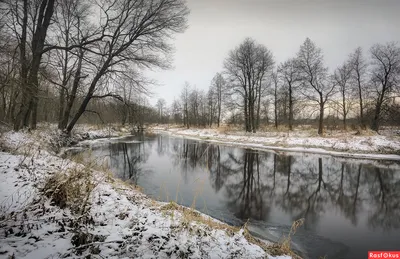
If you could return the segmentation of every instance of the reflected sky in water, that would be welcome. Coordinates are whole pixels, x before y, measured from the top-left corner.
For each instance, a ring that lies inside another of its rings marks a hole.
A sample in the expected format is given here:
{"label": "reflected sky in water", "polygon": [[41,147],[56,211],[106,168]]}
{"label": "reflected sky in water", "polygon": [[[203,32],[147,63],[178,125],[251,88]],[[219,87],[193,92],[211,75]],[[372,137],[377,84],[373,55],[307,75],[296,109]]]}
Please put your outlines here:
{"label": "reflected sky in water", "polygon": [[296,219],[305,218],[304,225],[293,238],[294,246],[307,258],[317,258],[324,255],[328,258],[367,258],[367,250],[395,250],[400,248],[400,165],[361,160],[351,160],[311,154],[302,154],[290,155],[239,148],[162,135],[123,138],[110,142],[100,142],[92,147],[91,156],[109,164],[110,168],[119,178],[141,186],[146,194],[163,201],[175,201],[186,206],[192,206],[201,211],[233,225],[241,225],[249,219],[249,228],[254,234],[276,242],[290,230],[291,223]]}

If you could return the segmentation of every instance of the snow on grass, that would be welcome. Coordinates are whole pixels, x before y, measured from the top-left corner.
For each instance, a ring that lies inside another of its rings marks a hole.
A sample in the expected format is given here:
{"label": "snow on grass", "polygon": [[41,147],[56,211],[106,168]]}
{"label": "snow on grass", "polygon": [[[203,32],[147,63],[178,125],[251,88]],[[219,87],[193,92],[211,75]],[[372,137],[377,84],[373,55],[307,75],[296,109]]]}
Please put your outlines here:
{"label": "snow on grass", "polygon": [[282,132],[268,132],[250,133],[238,131],[226,131],[221,133],[216,129],[193,129],[171,128],[163,128],[160,127],[152,129],[157,132],[161,132],[215,142],[233,145],[241,145],[261,149],[267,149],[291,152],[305,152],[325,154],[344,157],[395,160],[400,160],[400,137],[396,136],[384,136],[380,135],[364,136],[358,136],[348,133],[332,133],[324,137],[315,136],[311,133],[306,131]]}
{"label": "snow on grass", "polygon": [[21,210],[25,206],[32,201],[35,190],[32,185],[31,176],[26,170],[21,170],[19,165],[22,157],[12,155],[4,152],[0,152],[0,171],[1,175],[0,188],[0,195],[1,199],[0,208],[0,215],[2,215]]}
{"label": "snow on grass", "polygon": [[[288,259],[289,256],[269,257],[261,247],[248,241],[243,230],[233,231],[222,223],[205,215],[180,206],[167,210],[161,209],[169,204],[154,201],[130,186],[101,172],[69,160],[58,157],[52,150],[48,150],[57,134],[52,130],[48,129],[34,132],[6,132],[1,139],[7,149],[14,153],[0,152],[0,229],[0,257],[31,258],[85,258],[89,255],[93,258],[274,258]],[[68,190],[74,193],[72,189],[74,185],[71,181],[85,180],[88,176],[94,189],[89,192],[87,203],[85,197],[77,201],[79,206],[87,206],[87,213],[79,213],[71,204],[62,209],[56,200],[64,197],[63,184],[71,184]],[[53,195],[45,195],[44,190],[52,178],[61,180],[51,190]],[[82,173],[82,177],[68,178],[71,172]],[[105,132],[88,135],[104,136]],[[197,215],[189,218],[188,215]]]}

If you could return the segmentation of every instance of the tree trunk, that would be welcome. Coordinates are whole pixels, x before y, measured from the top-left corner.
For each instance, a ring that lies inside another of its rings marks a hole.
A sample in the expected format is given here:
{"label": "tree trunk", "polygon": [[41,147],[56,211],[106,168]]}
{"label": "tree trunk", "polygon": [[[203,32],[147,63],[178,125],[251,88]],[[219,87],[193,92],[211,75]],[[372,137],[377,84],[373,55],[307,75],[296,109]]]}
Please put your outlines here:
{"label": "tree trunk", "polygon": [[359,97],[360,111],[360,124],[362,128],[365,128],[365,124],[363,112],[364,108],[363,107],[362,88],[361,83],[361,77],[358,71],[357,72],[358,90]]}
{"label": "tree trunk", "polygon": [[97,83],[100,79],[105,73],[108,66],[111,61],[110,57],[103,65],[101,69],[96,75],[91,83],[88,91],[83,101],[78,109],[78,110],[73,118],[66,128],[66,134],[70,134],[73,128],[83,113],[85,112],[86,108],[93,96]]}
{"label": "tree trunk", "polygon": [[80,50],[79,55],[79,57],[76,71],[75,72],[74,79],[70,95],[69,95],[67,104],[64,110],[63,118],[61,124],[61,129],[65,129],[67,127],[68,123],[68,122],[72,108],[75,101],[77,90],[78,90],[81,77],[81,74],[82,62],[84,54],[82,50]]}
{"label": "tree trunk", "polygon": [[254,133],[256,133],[256,120],[254,112],[255,112],[255,105],[254,105],[255,103],[253,98],[252,100],[250,100],[251,105],[250,109],[251,113],[251,124],[252,130],[250,130]]}
{"label": "tree trunk", "polygon": [[[23,85],[22,89],[25,93],[21,105],[20,111],[14,127],[18,131],[22,124],[27,127],[30,117],[32,114],[31,125],[32,130],[36,128],[37,120],[38,86],[38,74],[41,61],[43,48],[51,18],[52,18],[54,10],[54,4],[55,0],[42,0],[37,17],[36,27],[32,37],[31,47],[32,51],[32,61],[30,65],[29,77],[28,81],[23,82],[27,75],[27,71],[23,71],[26,75],[22,74],[22,79]],[[21,39],[20,48],[22,60],[25,55],[26,31],[25,30],[25,39]],[[28,1],[24,0],[24,20],[27,13],[25,9]],[[23,22],[22,30],[26,29],[25,20]],[[24,67],[25,60],[20,64]],[[28,102],[30,106],[26,106]],[[24,121],[21,121],[22,117]]]}
{"label": "tree trunk", "polygon": [[278,107],[277,98],[277,91],[275,87],[274,100],[274,113],[275,127],[277,130],[278,126],[278,114],[277,105]]}
{"label": "tree trunk", "polygon": [[63,87],[60,89],[59,104],[58,122],[58,129],[63,129],[62,124],[64,112],[65,93],[65,89]]}
{"label": "tree trunk", "polygon": [[218,104],[218,112],[217,125],[219,129],[220,126],[221,111],[221,101],[223,100],[219,99]]}
{"label": "tree trunk", "polygon": [[380,125],[381,110],[383,102],[383,98],[385,94],[386,88],[386,84],[382,86],[382,91],[379,96],[377,101],[374,118],[373,119],[371,129],[377,132],[378,132]]}
{"label": "tree trunk", "polygon": [[[65,89],[67,85],[68,81],[67,77],[68,61],[68,52],[69,51],[65,50],[65,54],[63,68],[63,72],[62,70],[63,75],[62,86],[60,90],[59,105],[59,109],[58,128],[60,129],[64,129],[65,127],[63,124],[64,119],[65,107]],[[66,36],[65,42],[66,48],[69,44],[69,34],[67,30],[66,34],[65,32]]]}
{"label": "tree trunk", "polygon": [[22,94],[22,97],[18,113],[17,112],[16,118],[14,124],[14,130],[17,131],[22,127],[25,120],[26,110],[28,109],[29,101],[30,100],[27,82],[28,72],[28,63],[26,55],[27,33],[28,11],[28,0],[23,0],[23,15],[21,29],[21,34],[19,46],[20,54],[19,52],[20,58],[20,86]]}
{"label": "tree trunk", "polygon": [[320,111],[319,122],[318,133],[319,135],[323,135],[324,133],[324,126],[323,122],[324,118],[324,104],[326,103],[324,103],[322,95],[320,93]]}
{"label": "tree trunk", "polygon": [[[37,125],[37,117],[39,88],[38,76],[41,57],[41,55],[38,55],[38,58],[34,61],[33,62],[30,74],[28,84],[30,85],[31,93],[32,91],[31,98],[31,105],[29,109],[31,114],[30,127],[32,129],[36,129]],[[27,117],[29,120],[29,115]]]}
{"label": "tree trunk", "polygon": [[17,105],[17,101],[16,103],[19,94],[17,90],[16,92],[13,86],[10,96],[10,99],[11,97],[9,108],[8,106],[7,119],[8,121],[14,123],[15,119],[14,114],[15,116],[15,109]]}
{"label": "tree trunk", "polygon": [[190,126],[189,123],[189,117],[187,103],[186,105],[185,111],[186,117],[186,124],[188,130]]}
{"label": "tree trunk", "polygon": [[85,111],[88,104],[92,97],[92,95],[88,94],[83,101],[81,105],[75,115],[71,121],[68,125],[66,129],[66,133],[69,135],[71,132],[73,128],[81,116]]}
{"label": "tree trunk", "polygon": [[[26,128],[29,126],[29,119],[31,114],[33,102],[32,104],[32,98],[29,98],[31,99],[27,102],[29,103],[27,107],[28,108],[23,107],[27,110],[24,111],[24,115],[22,123],[22,126]],[[31,97],[31,94],[30,95]]]}
{"label": "tree trunk", "polygon": [[36,129],[37,120],[38,98],[39,91],[38,76],[42,55],[43,48],[47,33],[47,30],[50,24],[50,21],[53,15],[54,10],[54,6],[55,0],[42,0],[40,11],[38,15],[38,21],[36,29],[32,39],[32,52],[33,50],[32,62],[30,72],[30,78],[28,83],[31,85],[32,93],[32,111],[31,128]]}
{"label": "tree trunk", "polygon": [[289,130],[292,131],[293,129],[293,105],[292,88],[290,83],[289,85],[289,122],[288,120],[289,124]]}
{"label": "tree trunk", "polygon": [[249,132],[250,130],[249,124],[248,107],[248,103],[247,94],[246,92],[244,99],[244,110],[245,124],[245,128],[246,132]]}
{"label": "tree trunk", "polygon": [[347,130],[346,120],[347,114],[346,103],[345,92],[343,89],[342,94],[342,104],[343,120],[343,126],[344,130]]}
{"label": "tree trunk", "polygon": [[258,130],[260,126],[260,115],[261,99],[261,90],[262,82],[261,78],[259,83],[258,90],[258,94],[257,111],[257,121],[256,126]]}
{"label": "tree trunk", "polygon": [[376,106],[374,117],[372,122],[371,129],[377,132],[378,132],[380,125],[380,118],[381,108],[381,104],[378,100],[378,102]]}
{"label": "tree trunk", "polygon": [[30,128],[34,130],[37,126],[37,122],[38,106],[38,89],[36,86],[35,91],[35,93],[33,97],[32,98],[32,115],[30,124]]}

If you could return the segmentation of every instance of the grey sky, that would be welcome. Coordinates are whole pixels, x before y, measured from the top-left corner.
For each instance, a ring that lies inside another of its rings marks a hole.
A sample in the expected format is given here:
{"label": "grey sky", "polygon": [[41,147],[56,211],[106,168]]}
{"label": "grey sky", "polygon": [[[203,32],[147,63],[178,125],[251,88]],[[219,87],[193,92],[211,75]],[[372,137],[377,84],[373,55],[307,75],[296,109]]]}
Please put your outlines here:
{"label": "grey sky", "polygon": [[188,4],[191,11],[189,18],[189,27],[184,34],[177,35],[175,40],[174,69],[167,71],[159,71],[149,74],[161,84],[153,89],[154,95],[151,99],[151,103],[155,104],[157,99],[163,97],[169,106],[175,97],[179,97],[183,85],[186,80],[199,89],[207,89],[214,74],[223,69],[223,62],[229,51],[238,45],[247,37],[251,37],[268,47],[273,53],[277,64],[295,55],[306,37],[311,38],[323,51],[326,63],[331,71],[343,62],[356,47],[360,46],[367,50],[375,43],[384,43],[388,41],[395,41],[400,42],[400,0],[262,0],[188,0]]}

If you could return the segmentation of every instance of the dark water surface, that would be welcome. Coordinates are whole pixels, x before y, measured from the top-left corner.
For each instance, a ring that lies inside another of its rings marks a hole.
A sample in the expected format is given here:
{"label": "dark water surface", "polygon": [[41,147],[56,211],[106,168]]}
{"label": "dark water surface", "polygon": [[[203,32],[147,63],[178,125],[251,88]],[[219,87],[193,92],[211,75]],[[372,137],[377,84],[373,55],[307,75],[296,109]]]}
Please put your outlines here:
{"label": "dark water surface", "polygon": [[194,206],[199,210],[232,225],[241,225],[249,218],[249,229],[256,235],[272,241],[278,241],[289,232],[292,221],[305,217],[305,223],[293,237],[293,246],[306,258],[317,258],[321,257],[337,259],[367,258],[367,250],[400,250],[400,165],[375,161],[359,160],[352,160],[314,154],[289,154],[253,150],[213,144],[163,135],[142,137],[130,137],[97,142],[91,146],[92,151],[86,153],[94,158],[108,162],[111,169],[118,177],[141,186],[146,194],[162,201],[175,201],[186,206]]}

